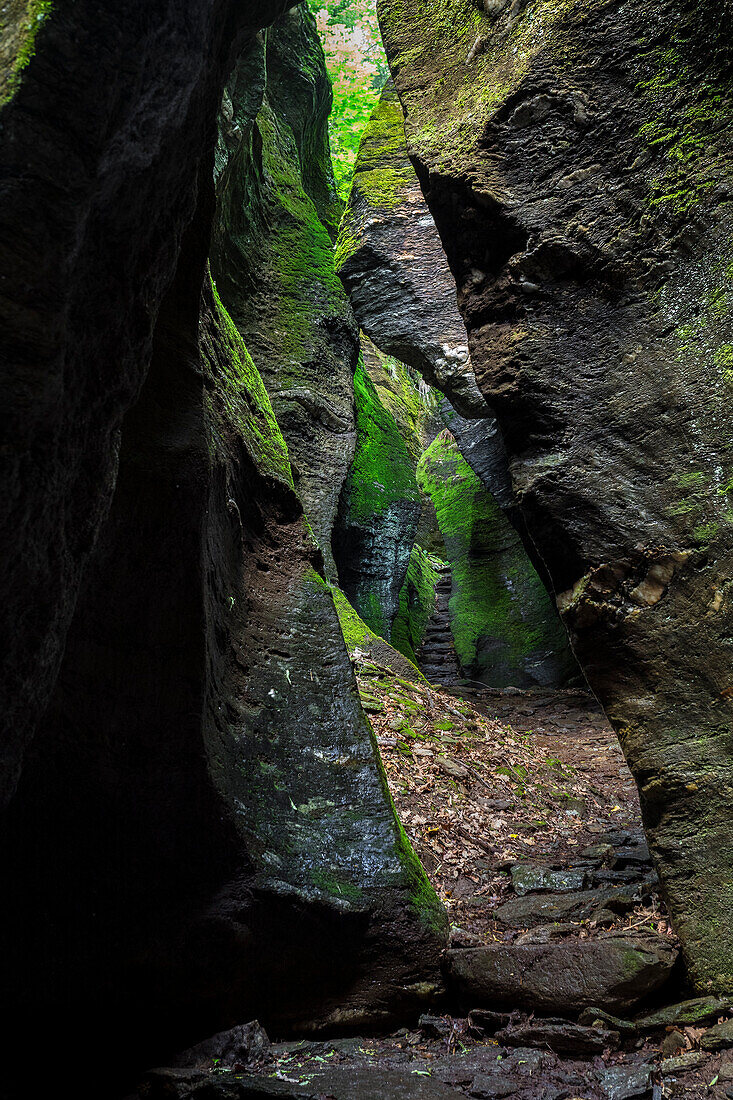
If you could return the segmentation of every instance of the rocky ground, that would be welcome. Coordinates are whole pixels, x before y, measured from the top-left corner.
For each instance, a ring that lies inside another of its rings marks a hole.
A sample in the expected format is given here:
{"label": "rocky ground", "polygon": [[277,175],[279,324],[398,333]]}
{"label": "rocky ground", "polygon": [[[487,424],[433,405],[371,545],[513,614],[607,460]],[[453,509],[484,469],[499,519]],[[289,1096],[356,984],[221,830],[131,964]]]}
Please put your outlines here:
{"label": "rocky ground", "polygon": [[473,1097],[486,1100],[515,1096],[531,1100],[626,1100],[633,1097],[733,1097],[733,1022],[725,999],[688,997],[677,960],[677,945],[660,900],[641,825],[636,791],[615,738],[591,696],[581,692],[533,692],[444,689],[406,680],[368,659],[357,667],[363,703],[374,725],[393,797],[410,838],[451,916],[451,939],[445,962],[446,996],[433,1013],[388,1036],[271,1042],[256,1023],[233,1029],[180,1056],[177,1067],[150,1072],[140,1086],[138,1097],[156,1100],[283,1096],[321,1100]]}

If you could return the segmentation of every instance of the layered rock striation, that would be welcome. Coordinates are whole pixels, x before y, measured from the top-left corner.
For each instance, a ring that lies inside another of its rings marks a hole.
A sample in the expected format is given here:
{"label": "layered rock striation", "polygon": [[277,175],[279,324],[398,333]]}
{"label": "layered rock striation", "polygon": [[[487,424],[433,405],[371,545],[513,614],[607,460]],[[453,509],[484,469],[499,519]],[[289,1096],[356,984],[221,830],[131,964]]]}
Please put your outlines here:
{"label": "layered rock striation", "polygon": [[379,0],[379,15],[392,71],[407,117],[408,146],[454,274],[478,385],[498,418],[528,533],[543,558],[580,663],[616,729],[640,789],[645,826],[691,977],[699,990],[733,988],[731,823],[733,804],[731,685],[733,530],[730,407],[733,281],[730,259],[732,221],[730,47],[724,28],[731,15],[729,3],[561,3],[539,0],[493,7],[491,16],[468,0],[434,0],[418,9],[402,0]]}
{"label": "layered rock striation", "polygon": [[260,369],[289,450],[295,483],[332,579],[336,579],[330,541],[341,489],[353,457],[356,437],[352,378],[359,353],[358,331],[346,296],[334,269],[332,241],[341,209],[334,182],[328,138],[328,119],[332,98],[314,18],[305,7],[296,6],[259,37],[253,49],[239,58],[226,87],[220,116],[216,163],[217,206],[212,245],[212,269],[222,298]]}
{"label": "layered rock striation", "polygon": [[435,227],[406,150],[402,109],[391,81],[386,86],[362,136],[348,202],[340,225],[336,251],[336,265],[363,331],[384,352],[417,369],[427,380],[447,394],[455,407],[468,416],[486,416],[489,412],[477,387],[470,362],[465,329],[455,305],[455,287]]}

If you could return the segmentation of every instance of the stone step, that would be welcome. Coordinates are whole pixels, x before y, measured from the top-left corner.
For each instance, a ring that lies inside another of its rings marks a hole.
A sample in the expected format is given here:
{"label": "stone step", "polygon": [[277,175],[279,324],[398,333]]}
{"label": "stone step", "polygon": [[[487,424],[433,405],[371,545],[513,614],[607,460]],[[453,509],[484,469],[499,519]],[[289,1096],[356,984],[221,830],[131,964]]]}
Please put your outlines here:
{"label": "stone step", "polygon": [[494,944],[473,948],[451,949],[447,952],[446,975],[450,990],[465,1007],[518,1008],[548,1013],[576,1013],[581,1009],[595,1006],[612,1013],[628,1010],[668,982],[678,951],[664,936],[635,938],[618,936],[592,940],[576,939],[540,945],[517,945]]}

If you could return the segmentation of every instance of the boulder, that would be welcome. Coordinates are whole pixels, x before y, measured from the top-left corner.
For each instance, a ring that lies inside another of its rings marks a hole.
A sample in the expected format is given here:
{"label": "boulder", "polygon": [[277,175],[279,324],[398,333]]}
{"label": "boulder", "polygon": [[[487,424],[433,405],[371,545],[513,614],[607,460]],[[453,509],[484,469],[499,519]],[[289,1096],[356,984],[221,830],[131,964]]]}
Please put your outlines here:
{"label": "boulder", "polygon": [[601,1073],[600,1082],[604,1095],[610,1100],[631,1100],[635,1097],[644,1096],[651,1091],[651,1067],[647,1065],[619,1065],[608,1068]]}
{"label": "boulder", "polygon": [[733,991],[733,799],[729,747],[733,730],[733,686],[730,678],[733,616],[733,439],[730,397],[733,378],[733,271],[730,266],[733,108],[729,94],[731,0],[609,5],[600,0],[577,6],[530,0],[487,14],[471,0],[410,5],[404,0],[378,0],[379,20],[395,85],[405,114],[408,149],[455,278],[476,380],[499,425],[528,535],[543,560],[576,656],[616,730],[640,791],[646,833],[691,979],[700,993]]}
{"label": "boulder", "polygon": [[214,1063],[220,1067],[241,1067],[266,1060],[269,1054],[270,1044],[267,1034],[256,1020],[218,1033],[198,1043],[179,1054],[172,1063],[173,1066],[183,1068],[211,1068]]}
{"label": "boulder", "polygon": [[493,944],[478,948],[448,951],[446,973],[450,987],[462,1002],[490,1006],[522,1007],[543,1012],[573,1013],[595,1004],[613,1013],[631,1008],[650,993],[660,989],[668,979],[677,956],[676,949],[660,937],[642,941],[619,937],[610,937],[602,940],[568,941],[557,944],[516,946]]}
{"label": "boulder", "polygon": [[534,1047],[551,1050],[557,1053],[580,1055],[598,1053],[618,1045],[619,1037],[618,1032],[592,1026],[584,1026],[566,1021],[540,1020],[532,1020],[505,1028],[496,1032],[494,1038],[499,1045]]}
{"label": "boulder", "polygon": [[703,1050],[710,1051],[716,1051],[728,1048],[733,1046],[733,1018],[729,1018],[707,1030],[700,1039],[700,1045]]}

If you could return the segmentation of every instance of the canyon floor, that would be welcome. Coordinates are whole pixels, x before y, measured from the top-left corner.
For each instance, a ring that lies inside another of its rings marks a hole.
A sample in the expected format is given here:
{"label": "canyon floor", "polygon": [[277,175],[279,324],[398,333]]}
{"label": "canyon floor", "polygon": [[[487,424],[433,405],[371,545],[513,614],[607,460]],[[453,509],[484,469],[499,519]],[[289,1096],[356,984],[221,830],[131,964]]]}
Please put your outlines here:
{"label": "canyon floor", "polygon": [[[486,1100],[515,1096],[530,1100],[621,1100],[645,1096],[733,1097],[733,1062],[725,1048],[732,1040],[728,1003],[714,998],[690,998],[676,962],[676,941],[660,899],[641,824],[637,794],[617,741],[592,695],[582,691],[495,691],[469,686],[446,689],[401,679],[386,667],[357,657],[356,667],[362,701],[373,723],[393,798],[410,839],[448,911],[451,927],[446,998],[414,1025],[391,1034],[271,1043],[257,1023],[223,1034],[180,1059],[185,1068],[153,1071],[140,1086],[140,1097],[182,1100],[282,1096],[311,1100],[394,1100],[411,1097],[438,1100],[464,1095]],[[534,969],[522,977],[524,1005],[514,1008],[496,973],[488,994],[463,960],[480,958],[486,947],[506,960],[518,951],[545,951],[556,967],[554,995],[592,940],[603,970],[604,949],[627,942],[661,960],[663,974],[645,998],[627,989],[627,1010],[615,1014],[581,1001],[564,1012],[532,1011]]]}

